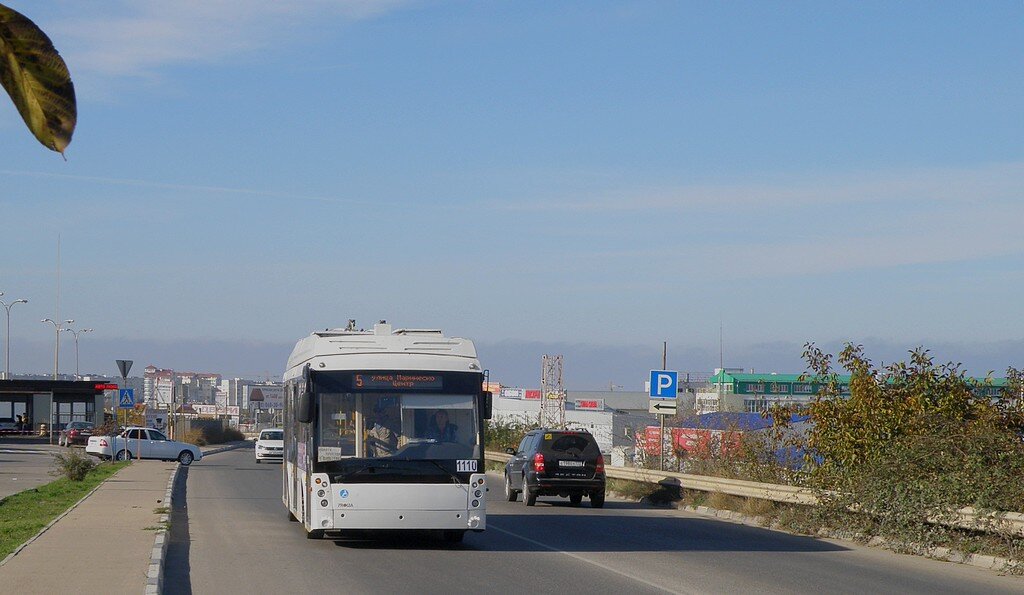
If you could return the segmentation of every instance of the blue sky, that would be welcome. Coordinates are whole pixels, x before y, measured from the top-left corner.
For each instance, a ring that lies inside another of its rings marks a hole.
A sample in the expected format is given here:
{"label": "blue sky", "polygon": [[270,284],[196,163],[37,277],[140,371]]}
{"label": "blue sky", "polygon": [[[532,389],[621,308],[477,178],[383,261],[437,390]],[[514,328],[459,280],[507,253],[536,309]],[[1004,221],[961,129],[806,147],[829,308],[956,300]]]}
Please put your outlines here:
{"label": "blue sky", "polygon": [[726,327],[727,365],[798,372],[800,344],[856,341],[888,360],[916,345],[941,346],[939,356],[1001,371],[1024,352],[1024,322],[1017,297],[1024,289],[1024,118],[1024,7],[1018,2],[836,2],[832,3],[295,1],[4,1],[46,30],[69,65],[78,92],[79,124],[65,161],[36,143],[9,102],[0,101],[0,292],[32,300],[12,312],[13,372],[49,370],[53,334],[37,320],[54,314],[56,240],[62,239],[62,314],[95,331],[82,346],[83,368],[112,373],[113,358],[242,374],[282,368],[290,344],[313,329],[385,318],[399,326],[434,327],[477,340],[495,376],[524,384],[539,376],[543,352],[566,351],[566,375],[581,387],[640,384],[667,340],[680,370],[706,371],[718,362],[719,325]]}

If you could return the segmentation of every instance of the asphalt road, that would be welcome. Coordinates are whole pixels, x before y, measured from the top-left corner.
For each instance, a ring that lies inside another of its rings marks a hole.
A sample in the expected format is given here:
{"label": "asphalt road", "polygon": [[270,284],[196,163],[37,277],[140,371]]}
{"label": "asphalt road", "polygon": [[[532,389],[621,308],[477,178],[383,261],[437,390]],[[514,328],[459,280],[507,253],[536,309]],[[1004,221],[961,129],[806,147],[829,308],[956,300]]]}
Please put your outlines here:
{"label": "asphalt road", "polygon": [[250,450],[236,450],[208,457],[190,467],[176,497],[181,507],[173,523],[165,585],[166,593],[375,593],[475,593],[486,592],[597,593],[729,593],[744,592],[783,593],[1024,593],[1024,578],[1009,577],[978,568],[901,555],[844,542],[814,539],[714,520],[678,511],[646,508],[633,503],[609,501],[604,509],[573,508],[557,499],[540,499],[536,508],[504,501],[498,476],[492,477],[488,503],[488,529],[484,534],[469,533],[462,544],[452,546],[428,537],[405,535],[374,541],[307,540],[300,525],[289,521],[280,498],[280,465],[254,463]]}
{"label": "asphalt road", "polygon": [[15,439],[6,439],[0,443],[0,498],[53,481],[55,477],[49,474],[52,467],[54,453],[63,452],[67,450],[61,447]]}

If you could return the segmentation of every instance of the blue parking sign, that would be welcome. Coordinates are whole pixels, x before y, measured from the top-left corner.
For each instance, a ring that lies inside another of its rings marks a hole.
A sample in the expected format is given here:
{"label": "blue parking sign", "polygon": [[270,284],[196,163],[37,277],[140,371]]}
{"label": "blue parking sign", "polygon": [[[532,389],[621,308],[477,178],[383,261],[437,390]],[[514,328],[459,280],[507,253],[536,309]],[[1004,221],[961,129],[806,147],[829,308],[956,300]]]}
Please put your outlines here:
{"label": "blue parking sign", "polygon": [[652,370],[650,374],[650,380],[649,397],[657,399],[676,399],[678,388],[678,371],[656,370]]}

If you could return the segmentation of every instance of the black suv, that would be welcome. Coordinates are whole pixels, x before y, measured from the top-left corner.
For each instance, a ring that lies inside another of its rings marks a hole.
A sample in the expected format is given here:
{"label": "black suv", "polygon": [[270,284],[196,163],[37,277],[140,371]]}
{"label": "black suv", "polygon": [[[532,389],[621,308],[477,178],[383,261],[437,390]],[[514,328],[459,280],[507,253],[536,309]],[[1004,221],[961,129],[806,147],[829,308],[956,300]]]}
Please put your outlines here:
{"label": "black suv", "polygon": [[555,496],[568,497],[573,506],[579,506],[584,496],[588,496],[592,507],[599,508],[604,505],[606,481],[603,456],[593,436],[585,431],[540,428],[529,432],[520,443],[518,449],[505,449],[512,457],[505,466],[505,493],[508,501],[515,501],[521,491],[525,505],[534,506],[537,496]]}

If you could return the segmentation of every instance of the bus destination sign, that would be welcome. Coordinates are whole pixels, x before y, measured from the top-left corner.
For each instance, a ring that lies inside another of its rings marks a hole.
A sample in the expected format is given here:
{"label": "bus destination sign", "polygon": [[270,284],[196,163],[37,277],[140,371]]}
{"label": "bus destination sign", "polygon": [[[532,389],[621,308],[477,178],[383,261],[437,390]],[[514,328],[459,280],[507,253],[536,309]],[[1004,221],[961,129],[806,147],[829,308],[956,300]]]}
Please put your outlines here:
{"label": "bus destination sign", "polygon": [[443,379],[442,375],[430,374],[388,373],[372,373],[368,374],[354,374],[353,383],[355,389],[381,389],[385,390],[404,389],[443,389]]}

